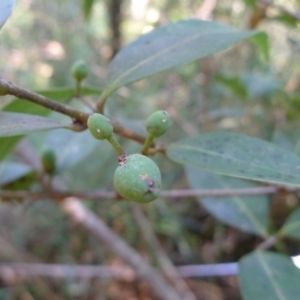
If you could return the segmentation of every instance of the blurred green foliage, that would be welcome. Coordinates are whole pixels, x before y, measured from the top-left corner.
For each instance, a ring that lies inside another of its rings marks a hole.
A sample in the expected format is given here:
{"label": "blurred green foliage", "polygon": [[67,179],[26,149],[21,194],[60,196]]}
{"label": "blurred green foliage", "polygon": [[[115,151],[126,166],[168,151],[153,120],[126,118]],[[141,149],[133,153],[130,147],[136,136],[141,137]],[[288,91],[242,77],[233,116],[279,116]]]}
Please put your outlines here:
{"label": "blurred green foliage", "polygon": [[[168,110],[173,120],[173,127],[160,141],[169,144],[185,137],[220,130],[228,130],[268,140],[299,155],[299,118],[300,114],[299,55],[300,44],[299,21],[275,9],[268,9],[256,23],[256,28],[267,33],[269,46],[264,36],[254,42],[244,42],[223,52],[139,81],[118,89],[107,104],[106,111],[109,116],[137,132],[145,133],[144,124],[149,114],[158,109]],[[1,76],[29,89],[37,91],[58,101],[65,101],[74,107],[88,110],[72,93],[74,81],[70,74],[70,68],[76,59],[85,59],[89,70],[89,75],[82,93],[90,103],[95,104],[103,88],[112,51],[106,1],[97,0],[73,1],[69,0],[53,1],[31,1],[18,1],[12,16],[0,32],[0,54]],[[34,202],[24,198],[24,202],[0,203],[0,258],[2,262],[17,261],[82,264],[112,264],[117,260],[104,245],[100,244],[75,224],[70,224],[55,203],[44,199]],[[188,199],[161,199],[143,208],[165,250],[175,264],[191,264],[234,261],[253,250],[261,240],[250,222],[244,230],[235,224],[235,220],[225,221],[219,216],[218,205],[208,207],[207,199]],[[78,133],[60,129],[52,132],[30,134],[25,140],[41,155],[49,149],[55,153],[57,166],[56,175],[70,190],[112,189],[112,179],[114,170],[117,165],[116,157],[107,142],[99,143],[86,132]],[[202,17],[202,1],[162,1],[154,0],[144,1],[124,0],[122,6],[122,38],[124,45],[157,26],[184,19]],[[52,281],[38,278],[29,284],[0,289],[0,299],[96,299],[94,295],[103,293],[103,299],[126,299],[112,290],[120,287],[120,283],[112,281],[96,282],[77,281],[71,277],[67,282]],[[156,259],[143,238],[129,203],[122,201],[103,200],[91,201],[86,200],[85,204],[108,223],[118,234],[147,257],[152,264],[156,265]],[[251,21],[259,8],[258,0],[217,1],[211,16],[214,20],[242,29],[249,29]],[[260,234],[281,228],[286,218],[299,204],[298,194],[290,194],[278,205],[281,194],[273,196],[270,207],[266,198],[260,208],[250,207],[259,210],[264,228]],[[38,183],[31,179],[36,176],[20,162],[15,153],[10,152],[5,161],[16,166],[15,178],[11,179],[1,163],[0,182],[2,189],[17,190],[27,188],[33,191],[39,190]],[[199,188],[204,186],[187,178],[185,168],[157,154],[154,159],[161,168],[164,189]],[[235,279],[223,278],[212,282],[216,289],[227,299],[236,300],[241,299]],[[0,104],[1,109],[35,113],[44,115],[49,112],[43,108],[36,110],[33,104],[25,105],[10,97],[4,97]],[[141,147],[134,142],[119,138],[127,153],[139,152]],[[21,139],[17,137],[13,139],[0,139],[1,147],[0,160],[6,153],[5,148]],[[285,246],[287,254],[293,254],[299,247],[299,241],[287,240]],[[277,2],[292,11],[300,10],[299,3],[295,0]],[[287,230],[295,215],[291,216],[281,231],[294,238],[299,235]],[[197,279],[193,282],[195,291],[200,290]],[[126,286],[127,290],[137,292],[137,287]],[[54,118],[61,119],[57,114],[51,113]],[[209,281],[203,281],[209,286]]]}

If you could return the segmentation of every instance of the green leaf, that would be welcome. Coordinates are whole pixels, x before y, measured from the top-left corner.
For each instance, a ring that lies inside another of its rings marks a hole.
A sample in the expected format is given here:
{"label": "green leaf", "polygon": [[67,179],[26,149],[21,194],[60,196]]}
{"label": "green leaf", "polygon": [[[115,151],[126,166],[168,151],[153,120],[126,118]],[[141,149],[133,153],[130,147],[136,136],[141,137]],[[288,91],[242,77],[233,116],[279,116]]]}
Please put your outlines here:
{"label": "green leaf", "polygon": [[272,18],[269,19],[272,20],[282,23],[291,27],[297,27],[299,20],[296,18],[287,14],[281,13],[283,14],[278,14],[278,15]]}
{"label": "green leaf", "polygon": [[220,174],[266,182],[300,186],[300,158],[293,154],[275,145],[259,139],[226,132],[215,132],[213,133],[185,139],[172,144],[167,149],[167,156],[174,161],[187,165],[193,166]]}
{"label": "green leaf", "polygon": [[2,161],[5,157],[18,142],[18,141],[22,138],[18,136],[14,136],[12,137],[0,138],[0,161]]}
{"label": "green leaf", "polygon": [[252,39],[251,40],[260,52],[262,56],[262,57],[265,61],[269,62],[270,58],[270,48],[268,35],[264,32],[260,32],[250,38]]}
{"label": "green leaf", "polygon": [[267,252],[257,251],[242,258],[240,262],[240,270],[238,276],[243,297],[244,300],[252,300],[256,299],[271,300],[292,300],[299,299],[300,291],[300,270],[294,265],[289,257],[278,254]]}
{"label": "green leaf", "polygon": [[300,239],[300,208],[297,208],[291,213],[278,233],[279,235],[293,238]]}
{"label": "green leaf", "polygon": [[232,92],[241,97],[246,98],[248,93],[247,94],[247,89],[244,82],[242,80],[239,76],[231,76],[224,74],[220,74],[217,74],[215,78],[221,83],[223,84],[232,91]]}
{"label": "green leaf", "polygon": [[[259,235],[266,238],[268,235],[267,230],[268,226],[269,204],[268,197],[263,195],[259,196],[231,196],[214,198],[212,197],[198,198],[199,203],[212,215],[222,222],[243,231]],[[189,183],[193,189],[219,189],[250,188],[258,186],[256,184],[235,178],[213,174],[209,172],[200,170],[193,167],[186,167],[186,171]]]}
{"label": "green leaf", "polygon": [[16,113],[8,113],[0,112],[0,137],[16,136],[44,130],[64,127],[65,126],[59,123],[54,120],[47,118],[33,115]]}
{"label": "green leaf", "polygon": [[91,16],[92,11],[94,3],[94,0],[83,0],[83,2],[82,7],[85,19],[85,20],[89,20]]}
{"label": "green leaf", "polygon": [[228,47],[257,33],[256,31],[243,31],[237,30],[227,25],[209,21],[195,20],[185,20],[160,27],[147,34],[143,35],[133,42],[121,49],[120,51],[114,58],[109,66],[108,75],[108,82],[109,86],[106,92],[114,90],[119,87],[182,64],[184,64],[220,51]]}
{"label": "green leaf", "polygon": [[0,5],[0,30],[8,18],[11,14],[14,6],[14,0],[1,0]]}
{"label": "green leaf", "polygon": [[[43,116],[45,116],[51,112],[51,110],[39,105],[28,101],[23,99],[16,99],[3,108],[4,111],[18,112],[27,113]],[[37,93],[53,100],[60,102],[65,102],[70,99],[74,96],[74,87],[67,87],[63,88],[58,88],[36,91]],[[100,95],[102,91],[98,89],[91,87],[83,86],[81,89],[81,95],[83,96],[96,95]]]}
{"label": "green leaf", "polygon": [[[68,130],[61,129],[49,133],[43,143],[44,150],[52,150],[55,154],[57,165],[57,172],[61,172],[62,170],[67,169],[79,163],[83,159],[89,156],[93,149],[98,147],[102,147],[98,140],[94,139],[91,135],[89,131],[75,132]],[[105,143],[105,141],[102,142]]]}

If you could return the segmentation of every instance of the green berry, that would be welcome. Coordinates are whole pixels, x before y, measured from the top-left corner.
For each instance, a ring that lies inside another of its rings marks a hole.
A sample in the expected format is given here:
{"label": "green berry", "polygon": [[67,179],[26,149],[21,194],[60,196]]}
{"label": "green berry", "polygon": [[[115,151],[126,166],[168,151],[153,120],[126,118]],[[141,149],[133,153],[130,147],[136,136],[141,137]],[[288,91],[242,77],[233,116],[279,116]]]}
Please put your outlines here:
{"label": "green berry", "polygon": [[71,70],[71,74],[76,80],[81,81],[86,78],[88,74],[88,70],[86,65],[84,61],[82,60],[78,60],[72,65]]}
{"label": "green berry", "polygon": [[161,189],[161,176],[160,171],[158,167],[153,160],[143,155],[139,154],[133,154],[123,158],[119,164],[114,174],[114,186],[116,190],[121,196],[127,200],[133,201],[141,203],[147,203],[156,199],[158,196]]}
{"label": "green berry", "polygon": [[150,134],[154,137],[158,137],[162,135],[167,132],[167,131],[171,125],[171,120],[169,115],[168,112],[160,110],[160,111],[155,112],[149,116],[146,122],[146,128],[149,134]]}
{"label": "green berry", "polygon": [[51,175],[55,173],[56,167],[56,156],[54,152],[55,151],[48,149],[50,150],[46,150],[42,155],[41,160],[43,167],[43,168],[46,173]]}
{"label": "green berry", "polygon": [[100,140],[107,139],[111,137],[113,133],[113,127],[108,118],[103,115],[98,113],[94,113],[88,118],[87,125],[91,133],[95,138]]}

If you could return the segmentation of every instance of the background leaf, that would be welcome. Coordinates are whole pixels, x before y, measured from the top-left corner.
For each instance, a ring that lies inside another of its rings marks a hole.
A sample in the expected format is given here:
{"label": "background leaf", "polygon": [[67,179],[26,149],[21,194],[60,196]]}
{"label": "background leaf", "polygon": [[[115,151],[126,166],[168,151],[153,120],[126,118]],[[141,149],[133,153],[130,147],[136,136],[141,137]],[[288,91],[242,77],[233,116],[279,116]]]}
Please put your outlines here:
{"label": "background leaf", "polygon": [[248,300],[258,299],[271,300],[294,300],[299,298],[300,292],[300,271],[292,262],[290,258],[279,254],[258,251],[246,256],[240,261],[240,270],[238,276],[241,288],[243,299]]}
{"label": "background leaf", "polygon": [[8,18],[11,14],[13,9],[14,4],[14,0],[1,0],[0,7],[0,30]]}
{"label": "background leaf", "polygon": [[93,0],[83,0],[82,8],[84,15],[85,19],[88,20],[90,19],[92,12],[94,4],[95,1]]}
{"label": "background leaf", "polygon": [[121,49],[109,65],[108,78],[109,90],[113,90],[119,87],[182,64],[184,64],[217,52],[222,50],[232,45],[257,33],[254,31],[239,31],[227,25],[209,21],[195,20],[186,20],[175,23],[172,23],[158,28],[149,33],[142,36],[133,42]]}
{"label": "background leaf", "polygon": [[[51,113],[51,110],[37,104],[21,99],[16,99],[11,102],[11,103],[4,107],[3,111],[10,111],[14,112],[27,113],[36,115],[45,116]],[[37,93],[56,101],[61,102],[65,102],[73,97],[74,93],[74,87],[66,87],[62,88],[56,88],[37,91]],[[6,155],[17,143],[22,137],[20,136],[13,136],[15,137],[0,138],[0,160],[2,160]],[[103,90],[92,87],[86,86],[81,87],[81,95],[85,96],[94,95],[100,95]]]}
{"label": "background leaf", "polygon": [[44,130],[64,127],[65,126],[59,123],[54,120],[47,118],[33,115],[16,113],[8,113],[0,112],[0,137],[16,136]]}
{"label": "background leaf", "polygon": [[[198,198],[199,203],[211,214],[220,221],[243,231],[257,234],[264,237],[268,236],[267,230],[269,210],[269,202],[267,196],[262,195],[260,196],[237,196],[213,198],[213,197]],[[243,180],[215,174],[191,167],[186,167],[186,171],[190,185],[195,189],[217,189],[240,188],[249,188],[257,186],[253,183]]]}
{"label": "background leaf", "polygon": [[217,173],[236,177],[268,182],[300,186],[300,158],[293,154],[277,146],[262,140],[254,138],[226,132],[215,132],[213,133],[185,139],[172,144],[168,147],[167,152],[168,157],[173,160],[180,163],[193,166]]}
{"label": "background leaf", "polygon": [[270,57],[270,48],[268,36],[265,32],[259,32],[259,33],[251,37],[251,40],[255,45],[260,52],[264,60],[269,61]]}
{"label": "background leaf", "polygon": [[300,208],[297,208],[291,213],[278,233],[279,234],[282,236],[292,237],[293,238],[300,239]]}
{"label": "background leaf", "polygon": [[19,162],[7,161],[0,164],[0,186],[11,182],[24,176],[33,170],[32,169],[32,168],[25,164]]}

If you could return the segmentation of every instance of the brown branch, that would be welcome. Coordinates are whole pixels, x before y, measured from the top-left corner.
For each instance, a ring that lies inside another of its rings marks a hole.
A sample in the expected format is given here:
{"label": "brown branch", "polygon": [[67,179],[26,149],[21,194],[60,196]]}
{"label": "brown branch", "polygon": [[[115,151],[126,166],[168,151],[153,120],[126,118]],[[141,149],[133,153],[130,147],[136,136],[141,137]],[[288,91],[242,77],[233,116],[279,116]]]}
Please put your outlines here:
{"label": "brown branch", "polygon": [[[160,196],[163,198],[175,198],[179,199],[181,198],[204,197],[219,197],[242,196],[251,196],[260,195],[273,194],[279,191],[284,188],[289,192],[295,192],[300,191],[299,187],[290,187],[268,186],[263,187],[249,188],[225,189],[203,189],[195,190],[191,189],[173,190],[166,190],[161,192]],[[18,191],[0,190],[0,198],[5,199],[28,199],[37,200],[42,198],[57,199],[57,200],[72,196],[90,200],[113,199],[119,199],[119,197],[115,191],[96,190],[94,191],[57,191],[59,190],[51,191],[47,190],[38,192],[22,191]]]}
{"label": "brown branch", "polygon": [[153,249],[157,256],[160,265],[162,269],[165,274],[174,285],[177,289],[181,296],[182,300],[196,300],[196,297],[190,289],[186,282],[182,278],[178,271],[159,242],[155,235],[154,231],[152,230],[152,226],[149,221],[144,214],[140,206],[133,206],[133,214],[142,232],[142,236],[146,239],[148,243]]}
{"label": "brown branch", "polygon": [[[31,263],[0,263],[0,280],[7,285],[12,285],[37,277],[45,277],[57,279],[79,278],[92,279],[96,278],[113,279],[121,280],[131,282],[137,279],[137,275],[134,270],[128,267],[122,266],[89,265],[79,265],[57,264]],[[210,277],[234,275],[237,273],[237,263],[224,263],[220,264],[196,265],[189,265],[177,266],[176,269],[180,276],[185,278],[194,277]]]}
{"label": "brown branch", "polygon": [[76,277],[90,279],[97,278],[114,279],[126,281],[130,282],[137,279],[135,272],[130,267],[110,266],[101,266],[87,265],[83,266],[79,265],[65,265],[53,264],[31,263],[0,263],[0,277],[1,281],[8,285],[12,285],[20,282],[21,281],[29,280],[34,277],[45,277],[59,279],[65,279]]}
{"label": "brown branch", "polygon": [[[20,99],[24,99],[50,109],[57,112],[61,113],[70,117],[75,121],[79,122],[81,124],[75,124],[68,128],[74,131],[81,131],[86,129],[86,123],[88,118],[90,114],[74,109],[68,106],[23,88],[18,86],[13,83],[6,80],[0,77],[0,95],[8,94],[16,97]],[[143,144],[145,140],[145,137],[121,125],[115,121],[111,121],[114,127],[114,132],[121,136],[135,141],[139,143]],[[153,147],[149,150],[149,155],[153,155],[158,152],[164,153],[166,148],[162,145],[157,143],[153,143]]]}
{"label": "brown branch", "polygon": [[180,300],[181,298],[174,289],[173,287],[168,284],[159,272],[146,263],[142,256],[132,248],[122,239],[116,234],[99,218],[92,212],[86,209],[78,199],[74,197],[65,198],[61,205],[63,210],[72,220],[81,225],[93,235],[110,248],[110,250],[116,254],[136,271],[138,277],[143,279],[149,283],[153,290],[161,299],[170,300]]}
{"label": "brown branch", "polygon": [[[38,277],[44,277],[58,279],[79,278],[92,279],[96,278],[113,279],[121,280],[131,282],[137,279],[136,273],[131,268],[118,266],[86,265],[49,264],[35,263],[0,263],[0,281],[7,285],[12,285]],[[192,265],[180,266],[176,268],[177,272],[184,278],[193,277],[210,277],[234,275],[237,273],[237,263],[222,263],[224,264],[202,265]]]}
{"label": "brown branch", "polygon": [[24,99],[32,102],[55,111],[71,117],[72,118],[86,125],[87,118],[89,117],[89,114],[76,110],[70,107],[60,103],[38,94],[30,91],[18,86],[11,82],[7,81],[0,77],[0,89],[5,91],[6,94],[12,95],[20,99]]}

